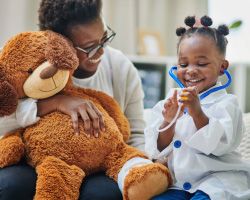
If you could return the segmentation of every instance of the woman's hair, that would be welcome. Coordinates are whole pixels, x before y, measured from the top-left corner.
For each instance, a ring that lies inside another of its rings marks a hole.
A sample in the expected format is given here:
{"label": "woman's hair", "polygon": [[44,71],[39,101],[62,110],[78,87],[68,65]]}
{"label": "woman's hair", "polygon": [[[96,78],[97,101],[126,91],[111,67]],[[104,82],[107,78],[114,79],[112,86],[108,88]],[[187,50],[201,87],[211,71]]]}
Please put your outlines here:
{"label": "woman's hair", "polygon": [[187,16],[184,21],[186,25],[191,27],[187,29],[182,27],[176,29],[176,32],[177,36],[180,36],[179,43],[178,41],[177,47],[179,47],[180,42],[185,38],[191,37],[191,36],[195,35],[199,35],[206,36],[210,38],[215,42],[216,46],[221,54],[225,56],[226,52],[227,40],[225,36],[229,34],[229,30],[227,26],[225,25],[221,25],[216,29],[217,28],[208,27],[212,25],[212,20],[211,18],[207,16],[203,16],[200,20],[201,25],[204,25],[200,27],[194,27],[196,20],[194,16]]}
{"label": "woman's hair", "polygon": [[41,30],[51,30],[66,36],[67,29],[69,25],[82,24],[86,24],[93,21],[97,19],[101,16],[102,3],[101,0],[41,0],[40,7],[38,12],[39,16],[39,26]]}

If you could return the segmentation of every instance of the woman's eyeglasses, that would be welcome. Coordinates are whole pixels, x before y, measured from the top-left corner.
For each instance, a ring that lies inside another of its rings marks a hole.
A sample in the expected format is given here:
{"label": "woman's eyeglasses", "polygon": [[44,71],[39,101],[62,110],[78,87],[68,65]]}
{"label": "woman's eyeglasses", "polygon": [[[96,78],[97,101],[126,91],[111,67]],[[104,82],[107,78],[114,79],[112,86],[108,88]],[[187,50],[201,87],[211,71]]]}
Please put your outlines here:
{"label": "woman's eyeglasses", "polygon": [[109,44],[111,43],[114,38],[116,34],[111,28],[107,26],[108,32],[111,32],[107,34],[110,36],[106,36],[108,37],[104,39],[101,43],[96,46],[92,48],[84,49],[80,47],[76,46],[75,48],[80,51],[85,52],[83,53],[87,54],[88,58],[90,58],[94,56],[100,48],[104,48]]}

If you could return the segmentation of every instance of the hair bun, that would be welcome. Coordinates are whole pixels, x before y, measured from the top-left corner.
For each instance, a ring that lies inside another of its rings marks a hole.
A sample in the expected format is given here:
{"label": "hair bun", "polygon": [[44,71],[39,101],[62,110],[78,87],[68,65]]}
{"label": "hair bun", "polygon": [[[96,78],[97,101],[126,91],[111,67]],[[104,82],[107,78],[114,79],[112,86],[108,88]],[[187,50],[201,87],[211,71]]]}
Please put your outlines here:
{"label": "hair bun", "polygon": [[205,15],[206,16],[203,16],[200,20],[200,22],[203,26],[208,27],[212,25],[212,23],[213,23],[211,18]]}
{"label": "hair bun", "polygon": [[184,21],[186,25],[192,28],[194,25],[196,21],[195,18],[195,16],[189,16],[187,17],[186,17]]}
{"label": "hair bun", "polygon": [[186,31],[187,30],[183,27],[180,27],[176,29],[176,35],[179,36],[183,35]]}
{"label": "hair bun", "polygon": [[229,29],[226,25],[222,24],[224,25],[220,25],[217,30],[218,32],[225,36],[229,34]]}

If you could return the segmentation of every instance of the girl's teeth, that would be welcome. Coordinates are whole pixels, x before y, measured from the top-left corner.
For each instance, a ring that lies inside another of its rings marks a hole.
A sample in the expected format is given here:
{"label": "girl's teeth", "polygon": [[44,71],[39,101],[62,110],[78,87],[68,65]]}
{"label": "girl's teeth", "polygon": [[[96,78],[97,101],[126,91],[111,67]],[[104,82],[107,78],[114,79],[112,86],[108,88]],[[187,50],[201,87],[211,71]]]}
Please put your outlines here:
{"label": "girl's teeth", "polygon": [[201,81],[199,80],[189,80],[189,82],[195,83]]}

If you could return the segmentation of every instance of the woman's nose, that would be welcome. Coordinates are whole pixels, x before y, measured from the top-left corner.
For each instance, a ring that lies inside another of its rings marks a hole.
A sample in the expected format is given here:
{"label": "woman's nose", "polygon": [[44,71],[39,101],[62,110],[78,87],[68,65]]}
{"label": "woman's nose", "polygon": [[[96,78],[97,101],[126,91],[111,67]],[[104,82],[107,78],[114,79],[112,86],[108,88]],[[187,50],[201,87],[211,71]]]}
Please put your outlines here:
{"label": "woman's nose", "polygon": [[53,65],[49,65],[49,66],[42,70],[40,74],[40,78],[43,79],[47,79],[52,77],[57,73],[58,69]]}

